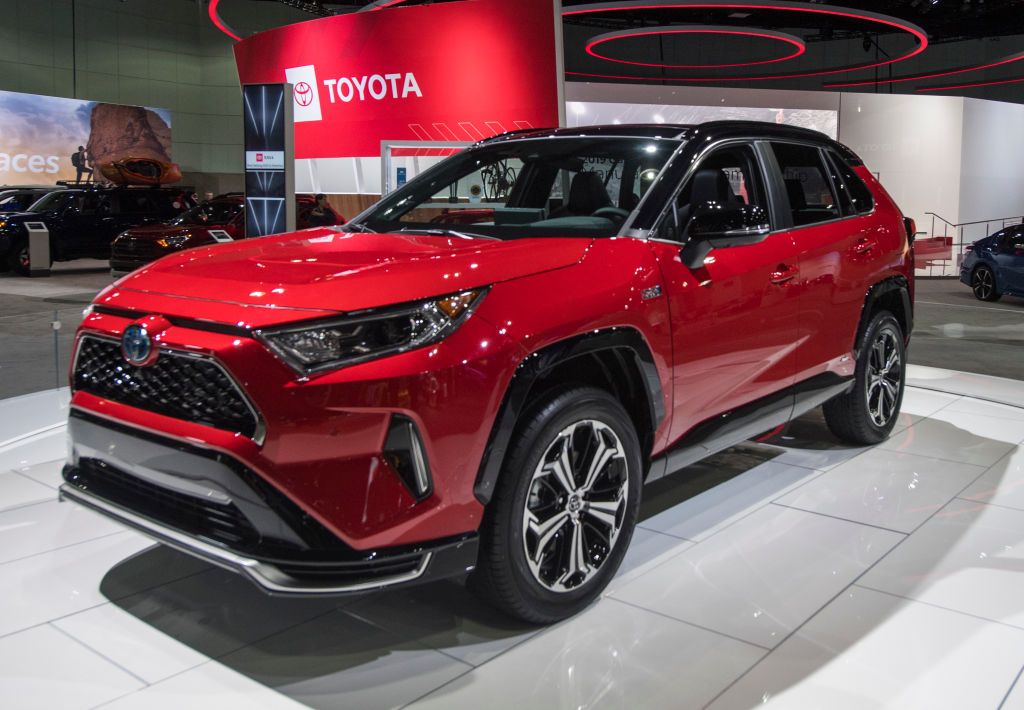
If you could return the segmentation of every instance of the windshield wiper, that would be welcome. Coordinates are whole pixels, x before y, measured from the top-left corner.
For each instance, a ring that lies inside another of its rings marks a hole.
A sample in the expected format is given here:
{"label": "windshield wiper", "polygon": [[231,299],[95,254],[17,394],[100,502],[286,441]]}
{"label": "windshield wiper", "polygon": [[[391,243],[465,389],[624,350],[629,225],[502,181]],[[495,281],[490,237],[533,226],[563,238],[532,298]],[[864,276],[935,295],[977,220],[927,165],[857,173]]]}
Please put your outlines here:
{"label": "windshield wiper", "polygon": [[342,226],[346,231],[353,232],[378,233],[363,223],[349,222],[339,226]]}
{"label": "windshield wiper", "polygon": [[478,239],[501,240],[497,237],[469,232],[463,232],[445,228],[403,228],[397,231],[403,233],[407,233],[431,235],[446,236],[452,236],[464,239]]}

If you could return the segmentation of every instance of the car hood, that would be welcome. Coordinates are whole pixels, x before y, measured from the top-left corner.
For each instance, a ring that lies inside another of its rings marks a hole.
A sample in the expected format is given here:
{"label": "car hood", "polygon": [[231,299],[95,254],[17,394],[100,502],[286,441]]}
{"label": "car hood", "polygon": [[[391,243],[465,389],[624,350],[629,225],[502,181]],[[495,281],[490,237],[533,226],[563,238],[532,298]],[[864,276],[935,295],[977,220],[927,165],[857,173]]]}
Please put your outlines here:
{"label": "car hood", "polygon": [[[249,240],[194,249],[169,256],[136,271],[112,285],[97,298],[98,303],[132,306],[131,292],[175,297],[176,301],[193,298],[248,307],[257,306],[294,313],[300,310],[344,312],[443,295],[572,265],[582,259],[592,240],[584,238],[529,239],[505,241],[405,234],[347,233],[316,227],[293,234]],[[152,304],[151,298],[142,298],[140,302]],[[266,321],[266,312],[257,320]]]}

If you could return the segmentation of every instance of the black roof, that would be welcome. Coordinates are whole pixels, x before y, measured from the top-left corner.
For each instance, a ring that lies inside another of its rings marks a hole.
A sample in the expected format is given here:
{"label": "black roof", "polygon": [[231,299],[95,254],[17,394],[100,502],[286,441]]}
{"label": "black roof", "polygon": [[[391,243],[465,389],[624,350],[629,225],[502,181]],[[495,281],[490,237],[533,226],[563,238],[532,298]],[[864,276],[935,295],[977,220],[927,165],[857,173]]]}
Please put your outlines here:
{"label": "black roof", "polygon": [[766,122],[741,120],[715,120],[699,124],[624,124],[583,126],[570,128],[528,129],[508,132],[483,140],[479,144],[488,144],[501,141],[528,138],[575,136],[616,136],[662,138],[714,141],[731,138],[770,138],[809,141],[829,145],[839,150],[846,160],[861,165],[861,159],[847,147],[818,131],[789,125]]}
{"label": "black roof", "polygon": [[621,124],[584,126],[568,128],[528,129],[507,132],[480,142],[487,143],[503,140],[556,136],[596,136],[600,135],[617,136],[658,137],[690,140],[702,136],[708,136],[714,139],[745,136],[756,136],[788,138],[807,140],[832,141],[829,137],[818,131],[789,125],[766,122],[739,120],[717,120],[698,124]]}

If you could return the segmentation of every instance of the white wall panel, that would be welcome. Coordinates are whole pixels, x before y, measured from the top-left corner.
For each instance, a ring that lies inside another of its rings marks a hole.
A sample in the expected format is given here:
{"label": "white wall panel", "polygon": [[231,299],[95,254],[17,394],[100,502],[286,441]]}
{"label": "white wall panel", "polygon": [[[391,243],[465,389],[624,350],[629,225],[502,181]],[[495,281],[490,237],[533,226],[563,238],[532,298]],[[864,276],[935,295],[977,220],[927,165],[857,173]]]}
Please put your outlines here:
{"label": "white wall panel", "polygon": [[[1021,217],[1024,213],[1024,120],[1024,105],[965,98],[963,129],[959,213],[961,223],[1005,217]],[[977,239],[999,227],[1002,223],[990,223],[965,228],[965,242]]]}
{"label": "white wall panel", "polygon": [[959,219],[960,167],[963,127],[963,98],[890,94],[844,94],[840,111],[839,139],[861,156],[870,171],[875,173],[906,215],[916,220],[920,229],[928,229],[932,221],[926,212],[935,212],[955,224]]}

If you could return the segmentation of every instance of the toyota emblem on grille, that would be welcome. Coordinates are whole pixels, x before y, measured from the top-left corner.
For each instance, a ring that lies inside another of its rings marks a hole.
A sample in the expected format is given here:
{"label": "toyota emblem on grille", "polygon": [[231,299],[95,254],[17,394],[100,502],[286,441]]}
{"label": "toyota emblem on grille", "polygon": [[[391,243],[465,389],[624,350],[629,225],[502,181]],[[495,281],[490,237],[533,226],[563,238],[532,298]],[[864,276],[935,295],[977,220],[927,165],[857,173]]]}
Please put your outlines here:
{"label": "toyota emblem on grille", "polygon": [[152,341],[145,327],[136,323],[130,325],[124,330],[121,340],[121,349],[125,359],[136,365],[142,365],[151,364]]}

